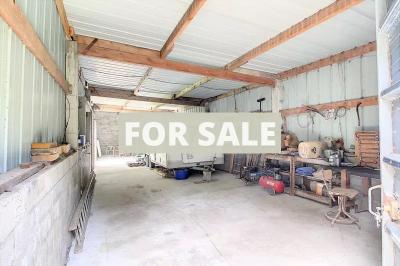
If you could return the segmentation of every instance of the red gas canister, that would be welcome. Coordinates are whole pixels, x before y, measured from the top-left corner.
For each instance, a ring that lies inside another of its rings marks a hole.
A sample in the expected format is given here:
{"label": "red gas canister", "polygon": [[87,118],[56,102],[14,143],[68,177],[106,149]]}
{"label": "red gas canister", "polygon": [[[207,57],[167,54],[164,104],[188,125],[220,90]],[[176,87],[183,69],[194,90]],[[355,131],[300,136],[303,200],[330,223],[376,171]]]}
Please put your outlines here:
{"label": "red gas canister", "polygon": [[259,180],[259,185],[266,189],[272,189],[274,193],[283,193],[284,191],[285,186],[282,180],[276,180],[271,176],[261,176]]}

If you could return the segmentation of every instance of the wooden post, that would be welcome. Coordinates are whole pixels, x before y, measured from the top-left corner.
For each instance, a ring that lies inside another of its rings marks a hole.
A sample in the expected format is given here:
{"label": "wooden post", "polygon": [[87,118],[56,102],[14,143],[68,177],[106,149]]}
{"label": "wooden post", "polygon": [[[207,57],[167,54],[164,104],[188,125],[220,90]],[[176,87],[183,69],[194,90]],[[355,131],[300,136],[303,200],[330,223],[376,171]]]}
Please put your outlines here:
{"label": "wooden post", "polygon": [[79,67],[78,62],[78,49],[76,41],[67,41],[66,69],[67,80],[71,86],[71,94],[66,96],[66,119],[70,120],[65,122],[69,124],[66,129],[66,141],[70,144],[72,148],[77,149],[78,145],[78,110],[79,103],[78,102],[78,82],[79,84],[78,71]]}
{"label": "wooden post", "polygon": [[341,172],[341,187],[344,188],[349,188],[350,184],[350,180],[346,169],[342,169]]}
{"label": "wooden post", "polygon": [[293,196],[295,195],[295,183],[296,179],[295,166],[295,159],[292,155],[290,158],[290,195]]}
{"label": "wooden post", "polygon": [[362,192],[364,196],[367,196],[368,195],[368,191],[371,186],[371,179],[368,177],[362,177]]}

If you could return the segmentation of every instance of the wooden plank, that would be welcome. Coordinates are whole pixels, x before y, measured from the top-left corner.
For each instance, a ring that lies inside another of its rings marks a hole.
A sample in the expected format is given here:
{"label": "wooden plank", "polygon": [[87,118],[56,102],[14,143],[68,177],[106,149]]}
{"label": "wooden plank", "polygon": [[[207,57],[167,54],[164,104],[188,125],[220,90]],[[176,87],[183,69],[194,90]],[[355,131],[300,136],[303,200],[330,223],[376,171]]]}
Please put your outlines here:
{"label": "wooden plank", "polygon": [[117,105],[101,104],[96,104],[96,106],[100,109],[98,109],[99,111],[110,112],[171,112],[174,110],[166,110],[158,109],[148,110],[134,109],[128,108],[124,106]]}
{"label": "wooden plank", "polygon": [[59,153],[54,153],[56,154],[42,154],[32,155],[32,162],[52,162],[58,159],[60,155]]}
{"label": "wooden plank", "polygon": [[[98,39],[94,46],[117,51],[122,52],[138,54],[145,56],[154,57],[160,57],[160,55],[159,51],[150,49],[142,48],[125,44],[115,42],[101,39]],[[90,43],[92,43],[95,38],[90,37],[81,35],[76,35],[75,38],[79,47],[81,47],[80,48],[82,52]]]}
{"label": "wooden plank", "polygon": [[314,193],[313,192],[305,191],[299,189],[295,189],[295,193],[293,193],[297,196],[312,200],[317,202],[329,205],[331,204],[331,199],[328,197],[321,196]]}
{"label": "wooden plank", "polygon": [[262,87],[263,85],[254,84],[250,84],[250,85],[245,86],[231,90],[230,91],[223,94],[205,99],[206,102],[210,102],[218,100],[235,95],[241,94],[241,93]]}
{"label": "wooden plank", "polygon": [[139,101],[151,102],[167,104],[183,105],[192,106],[203,106],[202,99],[193,98],[175,99],[169,99],[152,97],[142,96],[133,95],[131,91],[127,90],[114,89],[108,88],[100,88],[92,86],[89,86],[90,91],[92,96],[106,97],[111,98],[130,100]]}
{"label": "wooden plank", "polygon": [[85,46],[87,47],[82,51],[83,56],[84,55],[95,45],[98,40],[97,38],[94,38],[89,45]]}
{"label": "wooden plank", "polygon": [[202,7],[205,4],[206,0],[193,0],[192,4],[189,7],[179,22],[176,26],[171,34],[165,43],[160,52],[161,58],[165,58],[172,50],[174,46],[176,41],[183,32],[188,26]]}
{"label": "wooden plank", "polygon": [[346,61],[352,58],[361,56],[365,54],[376,50],[376,42],[370,42],[370,43],[336,54],[316,61],[302,66],[298,67],[279,73],[278,76],[279,79],[284,79],[314,70],[327,66],[338,63]]}
{"label": "wooden plank", "polygon": [[7,191],[11,191],[12,187],[13,187],[28,178],[37,173],[46,166],[42,163],[33,163],[27,168],[16,168],[9,171],[3,174],[0,174],[0,193],[6,192]]}
{"label": "wooden plank", "polygon": [[134,95],[138,95],[137,94],[139,91],[142,85],[147,78],[151,73],[153,69],[152,67],[149,67],[146,71],[142,78],[141,78],[139,82],[135,88],[134,91]]}
{"label": "wooden plank", "polygon": [[10,27],[20,39],[26,47],[48,72],[61,87],[67,95],[70,93],[70,86],[66,80],[64,75],[59,69],[56,63],[51,56],[49,52],[45,46],[42,42],[27,18],[21,9],[13,1],[7,0],[0,0],[0,15],[3,19]]}
{"label": "wooden plank", "polygon": [[[223,69],[212,68],[190,63],[185,63],[174,61],[152,56],[148,56],[141,54],[130,53],[99,47],[96,43],[85,55],[106,59],[129,63],[149,66],[164,69],[211,77],[230,80],[261,84],[274,86],[276,81],[270,78],[254,76],[235,72]],[[80,53],[87,47],[79,45],[79,49]]]}
{"label": "wooden plank", "polygon": [[[345,100],[336,102],[322,104],[314,105],[308,105],[321,111],[324,110],[334,109],[342,107],[348,108],[346,109],[354,108],[360,103],[361,103],[360,107],[367,106],[378,105],[378,100],[377,96],[371,96],[373,97],[369,97],[358,99]],[[280,111],[282,115],[283,116],[287,117],[285,116],[295,115],[307,112],[306,107],[307,106],[301,106],[303,107],[298,107],[294,108],[286,109]]]}
{"label": "wooden plank", "polygon": [[[286,79],[290,77],[304,73],[324,67],[333,64],[342,62],[348,60],[352,58],[361,56],[362,55],[376,50],[376,42],[370,42],[370,43],[345,51],[311,63],[298,67],[279,73],[272,77],[279,79]],[[206,101],[209,102],[221,99],[232,96],[234,94],[238,94],[247,91],[255,89],[261,87],[260,85],[249,85],[251,86],[242,87],[228,92],[215,97],[208,98]]]}
{"label": "wooden plank", "polygon": [[72,40],[73,33],[74,33],[72,28],[69,24],[66,14],[63,2],[63,0],[55,0],[55,2],[56,8],[60,18],[65,34],[65,35],[68,40]]}
{"label": "wooden plank", "polygon": [[32,143],[31,145],[31,149],[47,149],[54,148],[58,145],[55,143]]}
{"label": "wooden plank", "polygon": [[301,34],[320,24],[337,15],[362,2],[362,0],[338,0],[333,3],[310,16],[298,23],[285,30],[267,41],[252,49],[238,58],[229,63],[225,68],[228,69],[233,69],[247,63],[249,61],[260,55]]}

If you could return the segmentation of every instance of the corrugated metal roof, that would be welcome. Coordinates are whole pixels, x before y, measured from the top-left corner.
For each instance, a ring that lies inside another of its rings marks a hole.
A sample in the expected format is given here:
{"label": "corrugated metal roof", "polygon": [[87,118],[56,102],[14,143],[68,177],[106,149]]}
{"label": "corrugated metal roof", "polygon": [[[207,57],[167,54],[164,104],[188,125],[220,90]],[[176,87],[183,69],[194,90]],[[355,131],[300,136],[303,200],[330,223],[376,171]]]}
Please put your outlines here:
{"label": "corrugated metal roof", "polygon": [[329,0],[310,1],[308,0],[254,0],[250,1],[236,0],[209,0],[188,27],[178,40],[169,58],[200,63],[208,65],[219,66],[223,66],[263,42],[328,5],[335,1]]}
{"label": "corrugated metal roof", "polygon": [[202,78],[202,76],[196,75],[180,72],[166,70],[153,68],[151,73],[142,85],[137,95],[145,96],[156,97],[170,98],[179,91],[185,87],[189,86],[193,83]]}
{"label": "corrugated metal roof", "polygon": [[[320,0],[316,1],[302,0],[254,0],[250,1],[238,0],[208,0],[180,37],[168,58],[170,59],[220,67],[235,59],[256,46],[334,2],[334,0]],[[134,0],[121,0],[117,3],[104,0],[88,0],[83,2],[76,0],[64,0],[67,16],[76,33],[153,49],[160,50],[168,37],[192,1],[188,0],[174,0],[166,1],[150,0],[146,1]],[[336,16],[293,39],[252,60],[242,67],[251,69],[275,73],[308,63],[371,41],[375,39],[374,4],[372,0],[364,2]],[[169,98],[175,93],[201,78],[200,76],[164,70],[153,70],[153,74],[145,81],[140,95],[147,96]],[[107,69],[115,73],[115,69],[124,74],[127,69],[130,77],[112,76],[108,74],[101,75],[92,73],[88,70],[84,71],[84,75],[105,85],[111,85],[124,89],[133,89],[139,80],[130,70],[123,67],[113,69],[114,63]],[[222,88],[211,82],[191,92],[186,96],[205,98],[224,93],[223,89],[232,89],[242,86],[242,84],[236,87],[225,85]],[[163,80],[163,82],[155,81],[150,78]],[[140,67],[140,74],[146,70]]]}
{"label": "corrugated metal roof", "polygon": [[64,4],[69,22],[74,28],[76,33],[79,34],[97,37],[142,47],[160,50],[170,34],[190,4],[192,0],[170,0],[166,1],[152,0],[122,0],[118,1],[98,0],[64,0]]}
{"label": "corrugated metal roof", "polygon": [[79,62],[82,72],[83,76],[88,83],[92,85],[104,86],[108,86],[123,89],[129,90],[133,90],[136,86],[146,71],[148,67],[138,65],[123,63],[104,59],[86,56],[79,56]]}
{"label": "corrugated metal roof", "polygon": [[364,1],[364,2],[340,14],[285,43],[254,59],[242,67],[263,71],[275,73],[283,71],[318,60],[351,48],[362,45],[375,40],[375,26],[374,5],[374,1]]}
{"label": "corrugated metal roof", "polygon": [[185,96],[189,97],[200,98],[204,98],[202,99],[213,97],[227,92],[233,89],[239,88],[243,86],[247,85],[247,83],[227,80],[217,79],[213,79],[185,95]]}

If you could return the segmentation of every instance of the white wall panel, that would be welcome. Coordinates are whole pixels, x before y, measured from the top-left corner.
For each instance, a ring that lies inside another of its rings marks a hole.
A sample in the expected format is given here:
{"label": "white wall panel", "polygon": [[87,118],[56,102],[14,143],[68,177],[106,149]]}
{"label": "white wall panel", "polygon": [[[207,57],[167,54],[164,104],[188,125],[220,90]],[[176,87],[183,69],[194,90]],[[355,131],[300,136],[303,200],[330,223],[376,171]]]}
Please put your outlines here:
{"label": "white wall panel", "polygon": [[209,106],[210,112],[235,112],[235,98],[236,100],[236,108],[238,112],[253,112],[259,110],[259,104],[256,100],[265,97],[266,99],[262,104],[262,111],[270,112],[272,110],[271,99],[272,91],[270,87],[261,87],[256,89],[251,90],[238,94],[234,96],[227,97],[216,101],[211,102]]}

